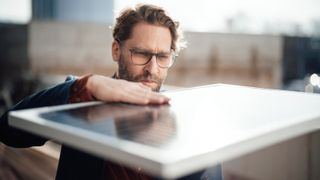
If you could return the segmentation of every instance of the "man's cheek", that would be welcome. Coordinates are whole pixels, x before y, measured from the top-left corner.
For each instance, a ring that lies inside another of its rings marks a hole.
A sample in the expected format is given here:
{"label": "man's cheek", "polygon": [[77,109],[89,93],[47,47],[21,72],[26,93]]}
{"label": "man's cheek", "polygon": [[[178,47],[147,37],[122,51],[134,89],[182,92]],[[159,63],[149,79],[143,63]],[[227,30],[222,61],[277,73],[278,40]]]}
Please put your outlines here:
{"label": "man's cheek", "polygon": [[136,76],[142,73],[143,71],[143,69],[139,66],[136,65],[132,66],[133,65],[129,66],[128,70],[129,70],[131,74]]}

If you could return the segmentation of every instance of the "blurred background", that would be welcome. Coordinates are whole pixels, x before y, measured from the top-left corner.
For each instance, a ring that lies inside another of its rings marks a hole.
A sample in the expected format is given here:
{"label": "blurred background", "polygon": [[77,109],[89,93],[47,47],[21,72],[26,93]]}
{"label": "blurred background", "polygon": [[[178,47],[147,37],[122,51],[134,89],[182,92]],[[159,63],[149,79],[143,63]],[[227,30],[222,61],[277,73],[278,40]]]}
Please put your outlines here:
{"label": "blurred background", "polygon": [[[169,14],[180,23],[189,47],[180,53],[174,65],[170,70],[166,84],[179,87],[187,87],[217,83],[222,83],[317,93],[320,93],[320,19],[320,0],[248,0],[244,1],[230,0],[219,1],[215,0],[182,1],[174,0],[148,1],[118,0],[0,0],[0,114],[24,97],[34,92],[63,82],[67,74],[80,75],[88,73],[96,73],[110,76],[115,72],[116,66],[111,57],[112,28],[115,18],[123,8],[145,2],[161,6],[168,10]],[[319,151],[319,133],[313,133],[268,148],[223,164],[225,179],[310,179],[315,180],[320,178],[319,172],[315,170],[320,168]],[[0,151],[0,177],[23,179],[31,179],[35,177],[49,179],[54,178],[57,159],[59,155],[59,145],[50,142],[47,148],[19,151],[2,145]],[[28,158],[32,164],[34,171],[23,170],[21,162],[18,158]]]}

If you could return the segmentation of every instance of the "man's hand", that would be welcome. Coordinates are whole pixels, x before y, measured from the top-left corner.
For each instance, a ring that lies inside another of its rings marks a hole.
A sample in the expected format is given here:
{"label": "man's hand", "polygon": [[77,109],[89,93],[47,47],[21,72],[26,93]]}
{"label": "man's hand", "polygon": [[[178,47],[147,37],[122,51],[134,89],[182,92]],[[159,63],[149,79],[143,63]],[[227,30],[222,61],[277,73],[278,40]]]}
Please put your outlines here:
{"label": "man's hand", "polygon": [[109,102],[121,102],[137,104],[145,105],[146,104],[161,104],[168,103],[169,98],[159,93],[153,91],[148,87],[140,83],[135,82],[131,82],[124,80],[113,79],[105,76],[97,75],[92,75],[88,80],[87,87],[92,95],[98,100]]}

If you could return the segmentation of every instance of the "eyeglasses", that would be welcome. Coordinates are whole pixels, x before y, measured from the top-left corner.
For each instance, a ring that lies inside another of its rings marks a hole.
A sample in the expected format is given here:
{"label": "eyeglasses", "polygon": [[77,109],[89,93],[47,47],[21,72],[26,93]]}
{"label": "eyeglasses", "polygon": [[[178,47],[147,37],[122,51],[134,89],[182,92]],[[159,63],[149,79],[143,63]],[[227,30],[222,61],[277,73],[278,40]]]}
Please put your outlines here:
{"label": "eyeglasses", "polygon": [[131,60],[133,64],[142,66],[148,64],[153,57],[154,56],[156,57],[156,61],[159,67],[162,68],[168,68],[172,66],[176,56],[172,50],[170,53],[154,53],[143,50],[132,48],[133,49],[129,49],[129,50],[131,54]]}

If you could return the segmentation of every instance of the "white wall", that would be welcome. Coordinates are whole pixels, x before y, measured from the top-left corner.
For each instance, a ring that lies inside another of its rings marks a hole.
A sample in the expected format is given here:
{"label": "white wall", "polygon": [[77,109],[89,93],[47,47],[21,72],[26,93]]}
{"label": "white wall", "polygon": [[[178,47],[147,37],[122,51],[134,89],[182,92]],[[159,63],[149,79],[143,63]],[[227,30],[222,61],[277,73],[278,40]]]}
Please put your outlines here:
{"label": "white wall", "polygon": [[29,53],[31,61],[32,70],[37,73],[77,73],[82,73],[104,69],[112,68],[114,64],[111,60],[111,47],[112,37],[110,33],[108,33],[108,26],[103,24],[83,23],[44,22],[34,22],[30,24],[29,35]]}

